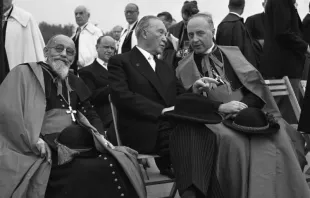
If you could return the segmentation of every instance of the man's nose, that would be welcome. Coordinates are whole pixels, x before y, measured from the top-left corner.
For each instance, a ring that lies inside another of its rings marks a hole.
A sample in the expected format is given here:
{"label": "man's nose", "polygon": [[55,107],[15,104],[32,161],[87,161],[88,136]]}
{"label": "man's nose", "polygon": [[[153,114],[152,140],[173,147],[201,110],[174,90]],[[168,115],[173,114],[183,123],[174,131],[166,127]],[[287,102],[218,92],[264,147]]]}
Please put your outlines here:
{"label": "man's nose", "polygon": [[66,49],[64,49],[60,54],[61,56],[65,56],[66,58],[67,54]]}

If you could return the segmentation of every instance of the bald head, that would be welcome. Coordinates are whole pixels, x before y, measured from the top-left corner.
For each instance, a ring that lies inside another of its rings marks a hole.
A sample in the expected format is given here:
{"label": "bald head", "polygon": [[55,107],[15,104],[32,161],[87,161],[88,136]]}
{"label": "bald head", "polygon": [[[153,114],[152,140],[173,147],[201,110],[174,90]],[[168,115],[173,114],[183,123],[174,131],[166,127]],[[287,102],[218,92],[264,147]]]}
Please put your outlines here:
{"label": "bald head", "polygon": [[121,33],[123,29],[121,26],[118,25],[116,26],[112,29],[112,35],[115,40],[118,41],[120,38]]}
{"label": "bald head", "polygon": [[102,60],[107,63],[110,57],[114,55],[115,53],[116,47],[116,43],[114,39],[110,36],[102,36],[97,40],[97,44],[96,47],[98,53],[98,57]]}
{"label": "bald head", "polygon": [[70,46],[73,48],[75,48],[75,45],[72,39],[65,35],[59,34],[60,35],[56,35],[51,38],[48,42],[46,46],[49,47],[51,47],[58,44],[62,44]]}
{"label": "bald head", "polygon": [[79,27],[83,26],[84,25],[88,22],[90,16],[90,12],[89,11],[85,6],[81,5],[77,7],[74,12],[75,14],[76,23],[77,23]]}
{"label": "bald head", "polygon": [[137,5],[132,3],[129,3],[125,8],[125,15],[126,19],[129,24],[132,24],[138,20],[139,13],[139,9]]}

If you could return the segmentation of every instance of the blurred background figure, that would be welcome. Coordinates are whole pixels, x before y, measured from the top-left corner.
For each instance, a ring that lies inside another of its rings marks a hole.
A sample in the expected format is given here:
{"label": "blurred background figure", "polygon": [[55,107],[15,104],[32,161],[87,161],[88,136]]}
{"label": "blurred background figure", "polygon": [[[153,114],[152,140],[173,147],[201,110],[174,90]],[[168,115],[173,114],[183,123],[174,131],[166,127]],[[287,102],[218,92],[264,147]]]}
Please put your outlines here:
{"label": "blurred background figure", "polygon": [[[268,0],[265,9],[265,22],[264,43],[262,60],[259,71],[260,71],[265,79],[274,79],[272,78],[280,79],[287,75],[290,80],[293,89],[298,100],[300,100],[301,96],[299,90],[299,84],[303,72],[305,60],[305,53],[310,54],[309,44],[302,38],[302,23],[296,8],[295,0]],[[297,122],[292,110],[289,100],[285,97],[277,97],[276,101],[283,117],[289,124],[296,124]]]}
{"label": "blurred background figure", "polygon": [[[198,6],[196,1],[185,1],[182,7],[181,12],[183,20],[180,22],[172,26],[168,29],[168,31],[171,35],[170,34],[170,39],[168,36],[168,42],[165,51],[164,50],[162,59],[175,69],[178,65],[178,62],[190,52],[190,48],[188,36],[186,26],[187,28],[187,23],[189,19],[192,15],[197,14],[199,11]],[[176,46],[172,41],[174,40],[178,41],[177,42]]]}
{"label": "blurred background figure", "polygon": [[134,32],[138,21],[139,13],[139,8],[136,4],[130,3],[125,7],[124,15],[125,14],[126,21],[128,22],[128,27],[123,30],[121,34],[121,36],[119,42],[118,54],[121,54],[129,51],[137,44],[137,40],[136,36]]}
{"label": "blurred background figure", "polygon": [[31,14],[20,8],[12,4],[12,0],[3,0],[3,4],[2,11],[3,12],[2,25],[3,35],[2,33],[4,44],[1,45],[6,47],[4,49],[4,64],[1,64],[0,71],[1,75],[0,82],[1,83],[10,70],[21,63],[30,62],[44,61],[43,49],[45,45],[44,41],[37,23]]}
{"label": "blurred background figure", "polygon": [[116,50],[118,50],[120,37],[121,35],[121,33],[123,29],[124,28],[118,25],[116,26],[112,29],[112,37],[115,39],[116,43]]}
{"label": "blurred background figure", "polygon": [[97,56],[97,52],[95,47],[96,45],[97,39],[103,34],[101,30],[93,24],[89,22],[90,15],[90,11],[84,6],[81,5],[76,8],[74,12],[77,25],[78,25],[76,32],[72,38],[75,44],[76,50],[77,51],[74,62],[71,67],[71,69],[73,69],[75,74],[77,74],[77,70],[85,66],[89,65],[94,61]]}
{"label": "blurred background figure", "polygon": [[157,15],[157,16],[164,24],[167,30],[172,24],[172,19],[173,21],[172,15],[168,12],[164,11],[166,12],[162,12]]}
{"label": "blurred background figure", "polygon": [[244,20],[241,15],[243,14],[245,5],[245,0],[229,0],[229,4],[228,6],[229,10],[229,14],[224,18],[218,26],[217,31],[216,38],[216,42],[218,45],[229,46],[238,46],[240,50],[245,57],[254,67],[259,68],[259,53],[256,51],[263,50],[258,43],[254,43],[257,42],[251,38],[251,36],[247,30],[245,25]]}

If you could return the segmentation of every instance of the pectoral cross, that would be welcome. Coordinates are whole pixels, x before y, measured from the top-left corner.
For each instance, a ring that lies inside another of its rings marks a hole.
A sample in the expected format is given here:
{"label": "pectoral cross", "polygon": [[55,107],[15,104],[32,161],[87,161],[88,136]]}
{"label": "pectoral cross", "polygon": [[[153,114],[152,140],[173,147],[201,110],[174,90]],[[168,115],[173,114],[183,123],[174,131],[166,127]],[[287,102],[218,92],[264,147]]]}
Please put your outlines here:
{"label": "pectoral cross", "polygon": [[69,106],[69,110],[66,111],[67,114],[71,114],[72,120],[74,123],[76,120],[74,114],[78,113],[77,112],[76,110],[73,110],[71,106]]}

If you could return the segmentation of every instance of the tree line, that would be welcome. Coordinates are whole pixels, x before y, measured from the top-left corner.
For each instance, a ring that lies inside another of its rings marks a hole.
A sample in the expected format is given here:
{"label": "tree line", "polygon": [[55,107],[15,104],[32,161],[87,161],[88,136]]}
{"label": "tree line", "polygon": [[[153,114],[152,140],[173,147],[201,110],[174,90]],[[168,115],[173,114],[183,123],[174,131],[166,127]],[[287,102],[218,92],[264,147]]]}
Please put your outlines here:
{"label": "tree line", "polygon": [[[46,22],[41,22],[40,21],[39,26],[44,40],[46,44],[47,43],[49,39],[55,35],[60,34],[66,35],[66,36],[70,37],[74,34],[75,28],[76,30],[75,25],[71,24],[62,25],[58,24],[59,25],[54,24],[50,24]],[[103,32],[103,35],[112,35],[112,32],[110,31],[106,31],[108,32]]]}

